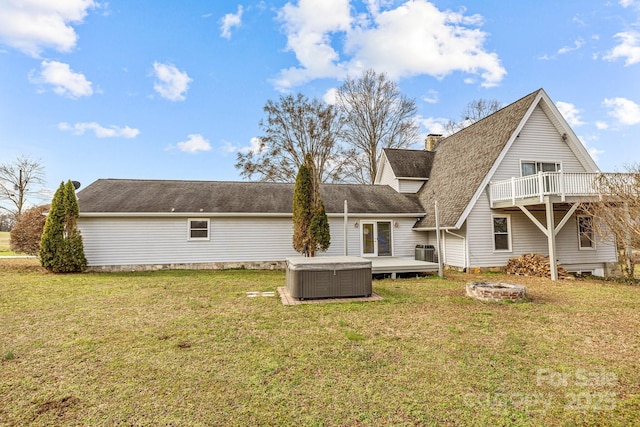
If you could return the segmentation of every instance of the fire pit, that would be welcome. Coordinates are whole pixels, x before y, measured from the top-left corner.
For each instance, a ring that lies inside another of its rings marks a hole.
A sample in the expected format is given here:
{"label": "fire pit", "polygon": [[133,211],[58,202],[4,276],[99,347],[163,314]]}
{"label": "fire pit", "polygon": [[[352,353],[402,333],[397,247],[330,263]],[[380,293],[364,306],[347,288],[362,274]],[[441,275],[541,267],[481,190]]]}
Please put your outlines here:
{"label": "fire pit", "polygon": [[469,282],[466,286],[466,292],[468,296],[485,301],[502,301],[506,300],[511,301],[518,301],[524,299],[526,296],[526,288],[520,285],[507,283],[487,282]]}

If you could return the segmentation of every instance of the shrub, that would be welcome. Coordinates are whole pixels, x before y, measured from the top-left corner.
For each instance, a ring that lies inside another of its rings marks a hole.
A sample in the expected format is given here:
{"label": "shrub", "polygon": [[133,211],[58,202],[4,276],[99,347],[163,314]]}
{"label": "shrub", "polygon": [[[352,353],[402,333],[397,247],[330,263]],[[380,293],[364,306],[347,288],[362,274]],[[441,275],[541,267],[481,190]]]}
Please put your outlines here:
{"label": "shrub", "polygon": [[31,255],[37,255],[40,249],[40,243],[46,219],[45,213],[49,209],[49,205],[42,205],[28,210],[19,216],[10,233],[10,247],[12,251],[25,253]]}

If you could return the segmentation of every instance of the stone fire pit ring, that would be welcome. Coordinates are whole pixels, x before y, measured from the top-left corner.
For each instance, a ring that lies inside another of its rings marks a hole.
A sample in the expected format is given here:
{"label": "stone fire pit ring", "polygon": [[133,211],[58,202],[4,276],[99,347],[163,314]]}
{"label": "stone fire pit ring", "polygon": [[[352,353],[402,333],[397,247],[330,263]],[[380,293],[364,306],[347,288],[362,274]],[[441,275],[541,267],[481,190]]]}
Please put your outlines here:
{"label": "stone fire pit ring", "polygon": [[484,301],[493,301],[497,302],[504,301],[518,301],[526,298],[526,288],[521,285],[508,283],[490,282],[470,282],[466,284],[466,292],[467,296]]}

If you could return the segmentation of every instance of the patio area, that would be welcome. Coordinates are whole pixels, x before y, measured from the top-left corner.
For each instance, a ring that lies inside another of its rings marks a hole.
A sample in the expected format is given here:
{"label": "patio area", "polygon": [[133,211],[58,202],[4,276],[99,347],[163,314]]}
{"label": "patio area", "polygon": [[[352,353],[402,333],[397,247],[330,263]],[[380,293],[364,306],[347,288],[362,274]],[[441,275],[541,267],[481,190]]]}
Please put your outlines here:
{"label": "patio area", "polygon": [[436,263],[417,260],[412,258],[394,257],[375,257],[370,259],[372,262],[372,274],[391,274],[394,279],[397,273],[411,273],[434,272],[438,272],[438,264]]}

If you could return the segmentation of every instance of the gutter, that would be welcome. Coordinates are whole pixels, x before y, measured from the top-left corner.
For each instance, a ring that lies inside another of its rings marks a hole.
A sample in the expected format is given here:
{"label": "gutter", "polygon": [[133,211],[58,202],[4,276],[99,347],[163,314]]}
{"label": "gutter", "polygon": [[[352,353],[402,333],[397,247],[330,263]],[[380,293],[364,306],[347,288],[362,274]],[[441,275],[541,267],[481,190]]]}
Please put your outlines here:
{"label": "gutter", "polygon": [[[230,212],[219,213],[205,212],[84,212],[80,212],[79,217],[91,218],[100,217],[165,217],[169,218],[184,217],[257,217],[280,218],[291,218],[293,213],[270,213],[258,212],[254,213],[248,212],[240,212],[236,213]],[[349,212],[350,217],[367,218],[420,218],[424,216],[424,213],[365,213]],[[327,217],[337,217],[342,218],[345,213],[327,213]]]}

